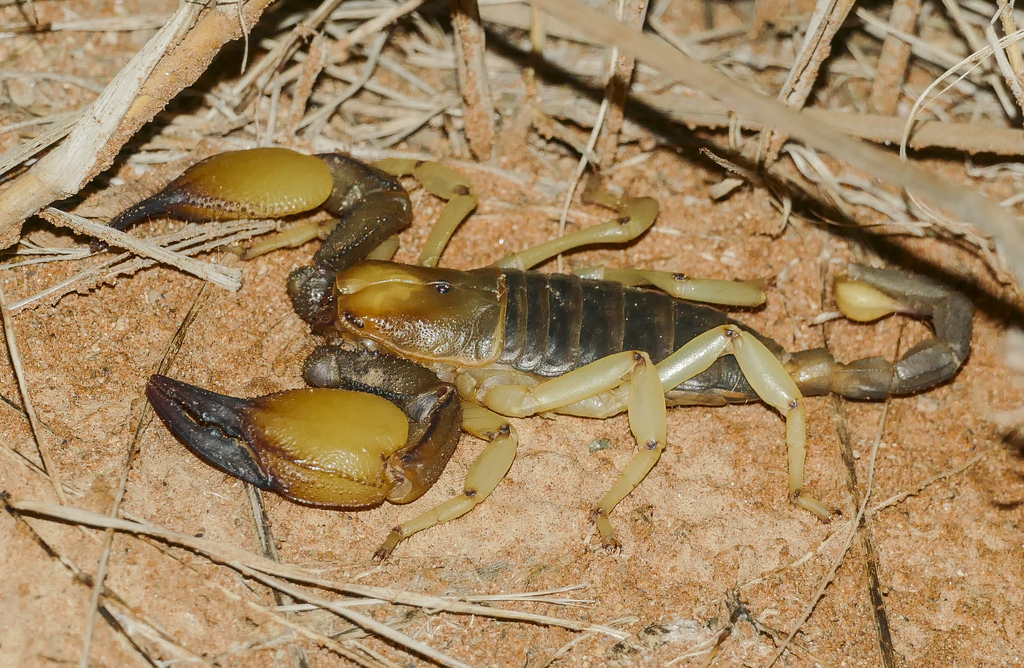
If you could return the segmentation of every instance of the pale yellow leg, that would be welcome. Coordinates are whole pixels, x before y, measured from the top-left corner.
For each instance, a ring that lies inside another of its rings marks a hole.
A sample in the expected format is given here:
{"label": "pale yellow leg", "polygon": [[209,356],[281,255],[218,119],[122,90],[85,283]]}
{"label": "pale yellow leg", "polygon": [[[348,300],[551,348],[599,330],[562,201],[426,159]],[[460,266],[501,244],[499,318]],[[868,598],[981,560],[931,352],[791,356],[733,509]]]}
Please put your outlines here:
{"label": "pale yellow leg", "polygon": [[[336,217],[325,221],[309,222],[287,228],[272,234],[266,235],[256,242],[247,246],[231,246],[228,250],[236,254],[243,260],[248,261],[270,252],[284,248],[295,248],[315,239],[325,239],[340,222]],[[369,253],[366,259],[387,260],[393,257],[399,246],[397,236],[390,238]]]}
{"label": "pale yellow leg", "polygon": [[430,193],[447,201],[446,205],[423,247],[418,263],[422,266],[436,266],[444,249],[457,228],[477,205],[479,198],[475,192],[472,183],[459,173],[437,162],[392,158],[375,163],[374,167],[394,176],[413,176]]}
{"label": "pale yellow leg", "polygon": [[639,450],[604,497],[596,506],[592,515],[604,546],[614,550],[618,545],[609,515],[619,502],[639,485],[658,461],[667,444],[666,407],[662,387],[656,369],[645,356],[645,363],[637,365],[633,373],[627,411],[631,430],[637,441]]}
{"label": "pale yellow leg", "polygon": [[394,256],[398,249],[400,244],[398,236],[396,235],[387,239],[367,254],[366,260],[374,260],[389,261]]}
{"label": "pale yellow leg", "polygon": [[645,353],[624,351],[600,359],[563,375],[532,386],[523,384],[496,385],[487,389],[480,399],[483,404],[504,415],[523,417],[549,411],[556,411],[562,407],[608,391],[621,384],[646,357]]}
{"label": "pale yellow leg", "polygon": [[585,279],[614,281],[629,286],[647,285],[655,287],[674,297],[697,302],[729,306],[755,307],[764,303],[766,296],[759,282],[743,282],[689,277],[678,273],[648,270],[620,269],[596,266],[573,270],[573,274]]}
{"label": "pale yellow leg", "polygon": [[806,421],[803,397],[793,380],[776,357],[753,335],[732,325],[725,325],[709,331],[693,339],[675,353],[658,365],[663,387],[666,392],[707,369],[717,358],[730,353],[735,355],[744,376],[761,399],[779,411],[786,420],[789,467],[789,490],[794,502],[824,520],[831,519],[834,509],[819,501],[804,491],[804,464],[806,456]]}
{"label": "pale yellow leg", "polygon": [[[618,198],[602,191],[589,189],[584,199],[612,208],[620,216],[602,224],[581,230],[508,256],[496,262],[495,266],[506,268],[528,269],[559,254],[578,247],[600,243],[626,243],[636,238],[652,226],[658,214],[658,204],[655,199],[644,197]],[[374,163],[374,167],[394,176],[411,176],[420,182],[427,191],[448,202],[425,243],[418,262],[422,266],[436,266],[443,251],[457,228],[477,205],[479,199],[470,181],[457,172],[437,162],[392,158]]]}
{"label": "pale yellow leg", "polygon": [[386,559],[400,542],[419,532],[439,524],[453,520],[467,513],[488,497],[507,473],[515,457],[518,444],[518,437],[514,429],[503,417],[475,403],[463,402],[463,429],[477,437],[489,441],[488,445],[469,468],[464,483],[463,493],[440,504],[434,508],[405,522],[394,528],[373,557],[379,560]]}
{"label": "pale yellow leg", "polygon": [[260,240],[248,245],[237,244],[229,247],[229,251],[236,254],[242,259],[247,261],[276,250],[284,248],[295,248],[315,239],[325,239],[337,225],[339,221],[336,217],[325,221],[309,222],[289,227],[264,236]]}
{"label": "pale yellow leg", "polygon": [[663,388],[657,371],[646,353],[625,351],[601,359],[561,376],[535,385],[508,385],[492,387],[485,392],[482,401],[488,406],[504,414],[523,416],[562,408],[610,391],[628,379],[627,409],[631,430],[639,445],[639,451],[610,490],[596,507],[593,516],[603,544],[610,549],[618,545],[608,517],[613,508],[640,483],[658,460],[666,445],[666,408]]}
{"label": "pale yellow leg", "polygon": [[[734,326],[727,325],[713,329],[693,339],[657,366],[663,391],[667,392],[709,368],[720,357],[727,354],[735,354],[741,370],[751,386],[761,399],[778,410],[786,420],[790,495],[796,504],[824,520],[830,519],[836,511],[803,490],[806,452],[806,419],[803,398],[796,384],[780,362],[756,337]],[[623,412],[632,393],[631,383],[627,381],[609,390],[557,408],[557,412],[585,417],[603,418]]]}
{"label": "pale yellow leg", "polygon": [[508,255],[493,264],[498,267],[524,270],[535,266],[555,256],[578,247],[601,243],[626,243],[636,238],[652,226],[658,214],[658,201],[652,198],[640,197],[617,199],[605,198],[600,202],[615,210],[620,216],[604,223],[576,231],[559,238],[551,240],[529,249]]}

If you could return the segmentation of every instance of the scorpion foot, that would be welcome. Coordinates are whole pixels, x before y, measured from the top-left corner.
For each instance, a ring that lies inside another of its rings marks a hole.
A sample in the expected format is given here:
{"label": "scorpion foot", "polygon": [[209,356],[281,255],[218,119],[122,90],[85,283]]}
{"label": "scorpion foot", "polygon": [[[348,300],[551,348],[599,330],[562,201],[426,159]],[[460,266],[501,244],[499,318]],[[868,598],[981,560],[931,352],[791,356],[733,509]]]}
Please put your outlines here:
{"label": "scorpion foot", "polygon": [[373,560],[379,562],[387,560],[399,543],[406,537],[399,526],[394,528],[383,543],[373,554]]}
{"label": "scorpion foot", "polygon": [[601,538],[601,545],[599,550],[612,554],[618,554],[621,550],[621,545],[616,536],[616,532],[609,520],[608,515],[608,511],[602,507],[598,507],[593,511],[591,516]]}

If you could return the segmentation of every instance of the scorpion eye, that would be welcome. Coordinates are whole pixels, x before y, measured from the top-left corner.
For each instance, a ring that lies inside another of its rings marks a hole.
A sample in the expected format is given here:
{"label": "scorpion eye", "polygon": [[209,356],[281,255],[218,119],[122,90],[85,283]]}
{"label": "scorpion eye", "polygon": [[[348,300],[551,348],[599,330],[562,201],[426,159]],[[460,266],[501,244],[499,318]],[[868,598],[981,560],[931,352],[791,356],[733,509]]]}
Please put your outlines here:
{"label": "scorpion eye", "polygon": [[439,281],[434,283],[434,287],[439,294],[447,294],[451,289],[451,284],[445,281]]}
{"label": "scorpion eye", "polygon": [[361,318],[356,317],[354,313],[350,312],[345,312],[343,316],[346,321],[353,326],[359,329],[364,329],[364,324]]}

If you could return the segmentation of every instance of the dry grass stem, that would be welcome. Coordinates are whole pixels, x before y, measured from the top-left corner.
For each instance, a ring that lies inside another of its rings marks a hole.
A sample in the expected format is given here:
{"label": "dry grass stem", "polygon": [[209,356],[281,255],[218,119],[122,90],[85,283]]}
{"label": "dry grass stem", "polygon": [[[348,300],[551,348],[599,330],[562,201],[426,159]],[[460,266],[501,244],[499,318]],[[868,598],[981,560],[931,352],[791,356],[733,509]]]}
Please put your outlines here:
{"label": "dry grass stem", "polygon": [[906,499],[918,495],[935,483],[964,473],[992,452],[993,448],[989,447],[967,460],[961,465],[949,470],[938,473],[921,482],[912,489],[902,491],[882,501],[868,509],[866,515],[871,516],[894,505],[901,503]]}
{"label": "dry grass stem", "polygon": [[366,61],[359,76],[350,81],[346,73],[344,80],[350,84],[344,91],[326,100],[319,100],[319,105],[317,109],[305,115],[295,126],[296,131],[302,130],[308,127],[312,133],[319,134],[326,123],[337,111],[339,107],[365,87],[376,69],[387,38],[387,34],[380,34],[371,44],[367,50]]}
{"label": "dry grass stem", "polygon": [[[28,500],[9,502],[9,508],[21,513],[69,523],[138,535],[150,536],[204,555],[212,560],[267,583],[264,578],[274,578],[274,588],[296,598],[336,612],[347,606],[343,603],[330,602],[326,607],[320,599],[312,600],[308,594],[297,595],[296,588],[280,586],[279,578],[338,591],[342,593],[426,609],[432,612],[446,612],[563,627],[571,630],[594,632],[622,639],[629,634],[609,626],[562,619],[548,616],[472,604],[450,597],[429,596],[391,588],[337,582],[321,578],[313,571],[250,554],[232,545],[187,535],[139,522],[96,513],[73,507]],[[366,628],[361,621],[350,621]]]}
{"label": "dry grass stem", "polygon": [[[177,256],[185,257],[209,251],[220,247],[233,245],[250,238],[276,229],[277,223],[273,221],[238,221],[197,227],[191,226],[179,231],[146,240],[148,244],[167,249]],[[11,303],[11,310],[16,313],[24,309],[53,304],[69,293],[86,291],[98,285],[111,281],[119,276],[129,275],[155,264],[156,260],[139,258],[123,252],[84,270],[53,285],[40,292]],[[205,263],[200,263],[207,266],[218,267]]]}
{"label": "dry grass stem", "polygon": [[1001,40],[995,33],[994,24],[1002,11],[992,17],[992,22],[985,28],[985,36],[989,46],[992,50],[996,63],[1017,103],[1018,107],[1024,107],[1024,88],[1019,80],[1019,76],[1007,55],[1008,52],[1015,54],[1018,65],[1017,69],[1020,69],[1019,63],[1020,55],[1016,45],[1023,35],[1024,31],[1012,32]]}
{"label": "dry grass stem", "polygon": [[[870,102],[875,111],[880,114],[890,116],[896,114],[902,88],[910,61],[911,46],[890,32],[883,41],[882,50],[878,60],[879,68],[873,84]],[[893,6],[889,20],[890,30],[913,33],[921,10],[920,0],[898,0]]]}
{"label": "dry grass stem", "polygon": [[196,260],[105,225],[93,222],[80,216],[49,207],[38,214],[43,218],[59,226],[69,228],[81,234],[96,238],[112,246],[129,250],[136,254],[174,267],[226,289],[235,290],[241,288],[241,270],[233,268],[224,267]]}
{"label": "dry grass stem", "polygon": [[486,161],[491,157],[495,141],[494,108],[488,74],[484,63],[485,39],[476,0],[454,0],[452,22],[454,30],[454,49],[460,90],[465,104],[464,119],[466,135],[470,149],[479,160]]}
{"label": "dry grass stem", "polygon": [[[301,624],[292,621],[285,616],[272,611],[251,601],[245,600],[225,588],[221,588],[223,592],[239,601],[258,614],[278,624],[294,631],[298,634],[311,640],[318,645],[335,653],[339,656],[361,666],[372,668],[383,665],[379,662],[367,660],[364,656],[346,647],[340,643],[324,635],[313,631]],[[321,609],[317,606],[311,606],[315,609]]]}
{"label": "dry grass stem", "polygon": [[113,18],[85,19],[81,20],[52,22],[42,25],[26,23],[17,24],[9,24],[0,28],[0,35],[7,33],[21,33],[25,32],[38,33],[67,31],[126,32],[157,29],[166,24],[170,17],[166,15],[139,15]]}
{"label": "dry grass stem", "polygon": [[[943,6],[958,30],[965,40],[971,52],[977,52],[985,47],[984,40],[973,25],[967,20],[961,7],[955,0],[943,0]],[[991,62],[986,60],[982,65],[984,72],[983,78],[997,96],[1005,114],[1012,119],[1018,112],[1007,90],[1005,82],[996,73]]]}
{"label": "dry grass stem", "polygon": [[843,563],[864,518],[867,506],[872,494],[878,452],[884,430],[889,407],[888,400],[884,405],[872,447],[864,496],[855,516],[850,522],[848,534],[844,543],[830,567],[826,576],[822,578],[815,593],[806,606],[803,613],[786,638],[778,647],[774,655],[765,668],[771,668],[783,655],[800,630],[810,617],[824,594],[826,589],[833,580],[839,568]]}
{"label": "dry grass stem", "polygon": [[427,658],[443,666],[454,668],[468,668],[467,664],[452,658],[415,639],[371,618],[328,600],[308,593],[293,585],[242,565],[237,565],[238,571],[292,597],[313,604],[322,609],[330,611],[339,616],[379,637],[397,644],[407,650]]}
{"label": "dry grass stem", "polygon": [[[1010,156],[1024,155],[1024,139],[1017,129],[964,123],[917,119],[908,124],[907,118],[860,113],[853,113],[816,108],[807,108],[802,113],[830,127],[836,131],[880,144],[889,145],[905,140],[909,149],[947,148],[972,154],[988,154]],[[699,98],[681,98],[672,94],[634,93],[633,99],[656,110],[680,125],[713,129],[728,128],[731,122],[737,122],[742,129],[755,131],[763,128],[763,124],[751,119],[738,119],[731,114],[727,106],[714,100]],[[555,91],[546,93],[543,108],[546,113],[561,118],[567,118],[585,127],[591,127],[585,116],[574,111],[573,100],[568,93]],[[581,106],[577,100],[574,107]]]}
{"label": "dry grass stem", "polygon": [[[889,36],[895,37],[909,44],[915,57],[935,65],[941,68],[948,68],[953,66],[961,60],[962,55],[951,53],[927,41],[910,34],[895,30],[885,21],[865,8],[858,8],[855,13],[856,17],[862,21],[864,31],[872,36],[884,41]],[[986,85],[981,72],[972,72],[968,78],[968,82],[965,92],[973,93],[977,91],[974,85],[968,84]]]}
{"label": "dry grass stem", "polygon": [[[790,70],[787,78],[777,96],[778,100],[793,109],[803,108],[819,75],[822,65],[831,53],[833,40],[847,18],[854,4],[853,0],[831,0],[817,3],[795,63]],[[766,163],[774,162],[786,139],[784,135],[773,130],[763,135],[758,153]]]}
{"label": "dry grass stem", "polygon": [[[184,661],[201,665],[213,665],[177,643],[140,613],[130,607],[118,593],[104,586],[100,602],[104,611],[116,624],[117,629],[122,633],[142,656],[150,663]],[[91,584],[93,579],[91,575],[83,571],[70,559],[59,552],[50,544],[29,524],[12,510],[5,495],[0,495],[0,502],[6,511],[10,513],[46,556],[60,563],[66,571],[73,576],[73,581],[87,585]]]}
{"label": "dry grass stem", "polygon": [[190,666],[196,665],[214,667],[214,663],[178,644],[164,632],[146,620],[117,598],[107,595],[102,598],[103,609],[107,616],[115,622],[117,627],[147,661],[157,665],[173,665],[182,664]]}
{"label": "dry grass stem", "polygon": [[38,81],[50,81],[69,84],[75,86],[94,92],[99,93],[105,89],[103,85],[89,79],[72,75],[61,73],[37,73],[26,71],[0,69],[0,80],[20,78]]}
{"label": "dry grass stem", "polygon": [[12,317],[2,285],[0,285],[0,317],[3,323],[4,334],[11,366],[14,372],[22,399],[23,408],[30,424],[32,435],[42,462],[44,471],[51,483],[58,499],[63,506],[68,504],[58,469],[54,466],[48,440],[44,438],[28,388],[24,366],[22,362]]}
{"label": "dry grass stem", "polygon": [[[951,64],[949,68],[927,86],[917,97],[904,123],[904,127],[900,141],[900,155],[902,159],[907,160],[906,148],[912,134],[916,134],[916,124],[918,114],[933,102],[951,89],[956,83],[969,75],[980,67],[982,62],[1007,43],[1015,39],[1020,39],[1021,35],[1004,37],[994,45],[987,45],[961,60]],[[933,91],[959,71],[957,78],[943,88],[939,93],[932,95]]]}
{"label": "dry grass stem", "polygon": [[[63,119],[56,121],[46,131],[27,141],[18,144],[7,151],[0,156],[0,177],[6,176],[12,170],[23,165],[40,152],[48,148],[68,135],[79,121],[84,111],[68,112]],[[89,111],[87,106],[85,111]]]}
{"label": "dry grass stem", "polygon": [[90,113],[82,117],[61,145],[38,162],[0,194],[0,245],[8,246],[13,243],[23,220],[51,202],[78,192],[93,174],[104,148],[135,100],[143,84],[172,44],[191,28],[201,11],[201,6],[185,2],[177,12],[107,87],[92,105]]}

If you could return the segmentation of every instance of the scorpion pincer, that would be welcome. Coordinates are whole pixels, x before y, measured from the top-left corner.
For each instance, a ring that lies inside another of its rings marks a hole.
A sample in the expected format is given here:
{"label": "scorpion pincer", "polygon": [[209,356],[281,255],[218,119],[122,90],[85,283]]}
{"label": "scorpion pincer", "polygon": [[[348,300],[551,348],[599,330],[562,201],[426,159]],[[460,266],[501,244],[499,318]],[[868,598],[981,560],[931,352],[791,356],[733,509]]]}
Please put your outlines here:
{"label": "scorpion pincer", "polygon": [[[666,405],[720,405],[761,400],[777,409],[786,420],[791,499],[825,521],[836,512],[804,489],[805,396],[835,393],[849,398],[875,400],[918,392],[950,379],[963,364],[970,350],[973,306],[965,296],[918,274],[854,265],[835,283],[836,303],[847,318],[865,322],[896,313],[931,319],[935,336],[916,344],[895,363],[876,357],[841,364],[825,348],[792,353],[705,303],[754,306],[765,300],[759,288],[749,284],[687,278],[662,272],[589,268],[574,276],[527,271],[528,267],[583,244],[631,241],[651,225],[659,211],[655,199],[594,196],[619,214],[612,220],[504,258],[493,266],[465,272],[433,267],[450,235],[478,201],[470,183],[439,164],[391,160],[372,167],[341,155],[306,156],[280,148],[220,154],[192,167],[160,193],[123,213],[112,224],[121,228],[158,213],[193,219],[285,216],[321,207],[340,218],[309,266],[294,271],[287,287],[295,307],[316,333],[341,339],[317,349],[304,364],[306,388],[245,400],[213,393],[163,376],[152,376],[146,394],[170,430],[194,452],[222,471],[301,503],[326,508],[358,508],[416,500],[438,479],[458,442],[461,429],[490,442],[468,470],[462,493],[394,528],[374,556],[385,559],[408,536],[466,513],[490,494],[512,465],[519,439],[505,417],[552,412],[600,419],[626,411],[639,450],[614,485],[596,505],[592,516],[605,546],[617,545],[609,514],[646,476],[666,448]],[[409,198],[395,176],[414,174],[428,190],[450,201],[415,267],[372,258],[412,219]]]}

